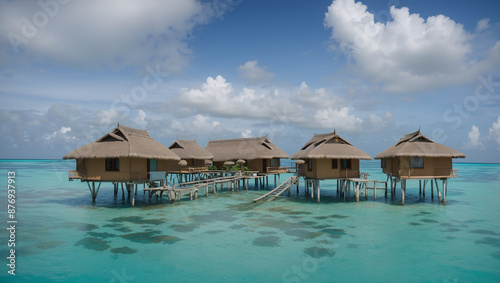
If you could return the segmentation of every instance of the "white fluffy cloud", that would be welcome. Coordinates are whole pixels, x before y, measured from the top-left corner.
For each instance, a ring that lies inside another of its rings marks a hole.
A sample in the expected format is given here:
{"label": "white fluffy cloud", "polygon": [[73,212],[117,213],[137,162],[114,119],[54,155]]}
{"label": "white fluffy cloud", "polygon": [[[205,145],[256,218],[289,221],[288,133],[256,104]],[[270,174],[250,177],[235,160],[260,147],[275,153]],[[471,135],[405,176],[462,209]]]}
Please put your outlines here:
{"label": "white fluffy cloud", "polygon": [[139,127],[143,129],[147,127],[147,120],[146,122],[147,114],[142,110],[138,110],[138,112],[137,116],[133,120],[135,124],[139,126]]}
{"label": "white fluffy cloud", "polygon": [[237,69],[240,76],[246,80],[251,83],[259,83],[267,81],[273,79],[275,75],[267,70],[267,68],[258,66],[258,61],[247,61],[244,65],[240,65]]}
{"label": "white fluffy cloud", "polygon": [[484,18],[479,21],[478,21],[477,25],[476,30],[477,31],[479,32],[489,28],[489,23],[490,19],[488,18]]}
{"label": "white fluffy cloud", "polygon": [[471,131],[468,134],[468,140],[464,145],[465,148],[474,149],[484,149],[484,146],[481,140],[480,132],[478,127],[474,125],[471,127]]}
{"label": "white fluffy cloud", "polygon": [[352,113],[352,108],[344,104],[341,98],[336,95],[328,94],[325,89],[310,89],[304,81],[300,87],[285,91],[244,88],[238,93],[221,75],[215,78],[209,77],[200,89],[182,89],[177,102],[192,109],[193,112],[225,118],[259,119],[270,125],[274,125],[283,123],[309,129],[336,129],[348,131],[358,131],[362,129],[363,120]]}
{"label": "white fluffy cloud", "polygon": [[332,129],[336,128],[337,130],[346,131],[350,132],[360,130],[363,120],[350,113],[349,107],[343,107],[339,109],[335,109],[329,108],[325,109],[317,110],[314,115],[314,122],[311,126],[311,128],[315,128]]}
{"label": "white fluffy cloud", "polygon": [[38,1],[9,1],[0,3],[0,29],[2,50],[9,50],[8,54],[19,56],[24,54],[29,58],[42,58],[80,67],[117,67],[145,65],[152,61],[161,62],[173,72],[185,66],[190,52],[186,41],[195,26],[207,23],[215,17],[222,16],[225,10],[230,9],[230,5],[218,5],[218,1],[211,3],[194,0],[167,0],[163,1],[155,0],[99,0],[77,1],[40,1],[40,3],[50,3],[45,5],[38,4]]}
{"label": "white fluffy cloud", "polygon": [[[387,91],[398,92],[407,92],[451,85],[463,84],[474,80],[478,74],[492,70],[500,63],[500,42],[496,43],[490,50],[485,59],[481,61],[469,57],[472,51],[470,43],[472,36],[465,31],[462,25],[443,15],[432,16],[425,19],[416,14],[411,14],[408,8],[390,8],[390,13],[392,20],[385,23],[375,22],[373,14],[367,11],[367,6],[353,0],[334,0],[325,15],[325,26],[332,29],[332,38],[336,43],[332,48],[345,54],[351,58],[360,73],[369,78],[375,83],[383,85]],[[483,28],[487,22],[482,22],[479,27]]]}
{"label": "white fluffy cloud", "polygon": [[296,98],[298,102],[304,105],[309,106],[315,108],[327,108],[332,107],[337,108],[345,106],[345,103],[341,97],[335,94],[328,93],[324,88],[315,89],[315,90],[311,89],[306,83],[307,82],[302,82],[299,88],[295,92]]}
{"label": "white fluffy cloud", "polygon": [[500,149],[500,115],[495,123],[494,121],[491,128],[489,128],[489,137],[493,139],[496,143],[499,149]]}
{"label": "white fluffy cloud", "polygon": [[300,107],[291,103],[286,97],[281,97],[278,91],[259,91],[249,88],[243,88],[239,94],[227,80],[220,75],[215,78],[209,77],[200,89],[182,89],[178,102],[185,105],[193,107],[200,111],[217,116],[223,117],[244,118],[276,119],[282,122],[292,122],[297,121],[298,117],[293,114],[301,111]]}

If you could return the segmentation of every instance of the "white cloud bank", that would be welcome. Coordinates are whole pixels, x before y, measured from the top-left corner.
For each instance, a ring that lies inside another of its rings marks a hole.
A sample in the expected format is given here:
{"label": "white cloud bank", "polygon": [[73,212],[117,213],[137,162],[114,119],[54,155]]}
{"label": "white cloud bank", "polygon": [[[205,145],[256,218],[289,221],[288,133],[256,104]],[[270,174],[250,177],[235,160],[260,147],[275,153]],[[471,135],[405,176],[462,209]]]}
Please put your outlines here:
{"label": "white cloud bank", "polygon": [[479,129],[477,126],[473,125],[471,128],[471,130],[468,134],[468,140],[464,145],[465,148],[474,149],[484,149],[484,146],[480,138],[481,138]]}
{"label": "white cloud bank", "polygon": [[[305,129],[322,129],[332,132],[334,128],[340,131],[351,132],[360,132],[364,129],[371,131],[380,131],[393,122],[392,113],[388,112],[381,117],[372,113],[365,121],[354,108],[345,103],[341,97],[322,88],[312,89],[303,81],[299,87],[288,89],[273,89],[251,88],[244,87],[241,91],[237,91],[225,78],[219,75],[215,78],[209,76],[200,88],[182,89],[175,102],[183,106],[183,110],[190,109],[192,115],[200,114],[214,117],[249,120],[259,123],[264,122],[268,125],[286,124]],[[249,136],[254,133],[242,130],[241,136]]]}
{"label": "white cloud bank", "polygon": [[275,77],[274,73],[269,72],[266,67],[264,67],[258,66],[258,61],[247,61],[244,65],[240,65],[237,69],[240,76],[241,77],[248,81],[248,82],[256,84],[271,80]]}
{"label": "white cloud bank", "polygon": [[500,115],[495,123],[494,121],[491,128],[489,128],[489,137],[493,139],[497,145],[499,150],[500,148]]}
{"label": "white cloud bank", "polygon": [[[462,25],[443,15],[432,16],[425,19],[418,14],[411,14],[407,7],[400,8],[390,7],[390,13],[392,20],[385,23],[375,22],[373,14],[367,11],[367,6],[353,0],[334,0],[329,7],[324,20],[326,28],[332,28],[332,38],[337,44],[331,45],[332,49],[342,52],[352,59],[357,70],[373,82],[382,85],[386,91],[397,92],[409,92],[471,82],[481,73],[490,71],[500,64],[500,40],[492,47],[484,60],[480,61],[475,58],[470,58],[472,35],[466,32]],[[487,28],[488,22],[484,20],[477,25],[479,30]]]}
{"label": "white cloud bank", "polygon": [[190,52],[187,42],[189,35],[197,25],[205,24],[217,17],[221,17],[225,11],[232,8],[230,5],[221,5],[220,0],[210,3],[194,0],[145,0],[141,1],[129,0],[96,0],[76,1],[48,0],[38,1],[4,1],[0,3],[0,43],[2,50],[13,56],[26,55],[26,58],[41,58],[79,67],[95,67],[99,68],[108,67],[120,68],[130,66],[143,66],[151,62],[163,62],[168,71],[176,71],[186,66]]}

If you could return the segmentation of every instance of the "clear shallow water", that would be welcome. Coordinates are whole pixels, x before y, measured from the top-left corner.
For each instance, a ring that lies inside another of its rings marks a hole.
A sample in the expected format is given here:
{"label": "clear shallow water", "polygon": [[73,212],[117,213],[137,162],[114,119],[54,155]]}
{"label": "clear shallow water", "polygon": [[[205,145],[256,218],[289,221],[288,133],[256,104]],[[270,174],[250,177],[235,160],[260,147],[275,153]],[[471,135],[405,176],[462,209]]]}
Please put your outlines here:
{"label": "clear shallow water", "polygon": [[[128,199],[114,198],[111,185],[102,185],[96,203],[92,204],[87,185],[78,181],[67,182],[67,170],[74,168],[74,161],[56,161],[34,160],[18,161],[0,160],[0,181],[6,189],[8,171],[15,170],[17,186],[16,277],[8,275],[5,263],[0,275],[1,282],[32,281],[99,282],[163,281],[174,282],[337,282],[367,281],[500,282],[500,276],[500,165],[484,164],[454,164],[460,171],[460,178],[450,180],[446,207],[430,200],[430,191],[425,199],[418,196],[418,181],[409,182],[405,207],[400,206],[399,186],[395,199],[385,198],[380,190],[376,201],[370,196],[367,202],[362,196],[359,202],[338,200],[334,189],[335,181],[321,181],[321,205],[303,195],[303,181],[298,197],[293,189],[291,196],[280,197],[277,201],[255,204],[250,201],[264,192],[252,189],[248,191],[224,192],[208,197],[201,196],[195,201],[184,200],[173,204],[166,200],[151,202],[139,192],[136,207],[131,208]],[[370,172],[370,178],[385,180],[377,162],[361,162],[362,172]],[[0,253],[5,262],[8,254],[6,229],[0,229]],[[7,229],[6,191],[0,201],[3,224]]]}

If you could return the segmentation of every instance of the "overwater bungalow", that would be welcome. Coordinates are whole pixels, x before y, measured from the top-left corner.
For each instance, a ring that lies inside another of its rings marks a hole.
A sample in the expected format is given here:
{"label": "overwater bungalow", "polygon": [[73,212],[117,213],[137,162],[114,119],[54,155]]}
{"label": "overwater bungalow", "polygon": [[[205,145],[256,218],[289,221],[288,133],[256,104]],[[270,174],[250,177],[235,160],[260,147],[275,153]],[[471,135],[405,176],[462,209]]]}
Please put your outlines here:
{"label": "overwater bungalow", "polygon": [[[111,182],[115,183],[115,195],[118,188],[118,183],[126,184],[129,191],[131,185],[144,184],[153,181],[165,179],[165,172],[168,167],[169,163],[176,163],[181,159],[175,153],[163,145],[156,141],[148,134],[147,130],[141,130],[128,127],[118,124],[117,128],[108,133],[97,140],[74,150],[63,157],[63,159],[76,159],[76,169],[69,172],[69,179],[79,179],[88,183],[94,201],[97,195],[101,182]],[[96,192],[95,188],[95,183],[99,184]]]}
{"label": "overwater bungalow", "polygon": [[185,165],[181,165],[177,164],[168,168],[167,172],[186,172],[188,173],[195,172],[207,171],[213,159],[213,155],[208,151],[202,147],[194,140],[182,140],[178,139],[171,144],[168,148],[183,160],[186,161]]}
{"label": "overwater bungalow", "polygon": [[202,172],[208,172],[209,166],[212,162],[213,156],[209,151],[198,145],[195,140],[182,140],[178,139],[170,145],[168,148],[182,159],[180,162],[170,165],[167,170],[171,177],[176,175],[179,182],[196,179]]}
{"label": "overwater bungalow", "polygon": [[297,152],[292,157],[293,160],[302,160],[305,162],[298,162],[298,174],[306,179],[306,189],[311,183],[313,187],[311,194],[312,198],[316,188],[319,203],[319,180],[328,179],[338,179],[337,186],[344,187],[346,180],[350,178],[360,178],[360,173],[359,166],[360,160],[371,160],[371,156],[367,153],[355,147],[345,139],[341,137],[335,132],[324,134],[316,134]]}
{"label": "overwater bungalow", "polygon": [[374,159],[380,159],[383,171],[391,181],[391,189],[393,193],[397,182],[401,180],[401,186],[402,202],[404,205],[404,197],[406,189],[406,180],[411,179],[419,180],[420,188],[420,192],[424,180],[424,197],[427,181],[431,180],[431,191],[433,196],[433,179],[441,202],[441,195],[437,181],[439,179],[443,181],[443,203],[446,204],[447,179],[458,177],[458,169],[453,169],[452,158],[466,158],[464,154],[454,149],[442,144],[436,142],[423,135],[420,130],[406,135],[395,144],[377,155]]}
{"label": "overwater bungalow", "polygon": [[213,156],[214,165],[219,169],[221,169],[225,162],[233,162],[234,165],[239,161],[245,161],[242,165],[247,167],[251,171],[256,171],[265,174],[278,174],[287,172],[288,169],[280,166],[280,159],[284,158],[285,159],[290,158],[288,154],[279,148],[266,137],[268,136],[263,137],[217,140],[210,140],[205,149],[209,151]]}

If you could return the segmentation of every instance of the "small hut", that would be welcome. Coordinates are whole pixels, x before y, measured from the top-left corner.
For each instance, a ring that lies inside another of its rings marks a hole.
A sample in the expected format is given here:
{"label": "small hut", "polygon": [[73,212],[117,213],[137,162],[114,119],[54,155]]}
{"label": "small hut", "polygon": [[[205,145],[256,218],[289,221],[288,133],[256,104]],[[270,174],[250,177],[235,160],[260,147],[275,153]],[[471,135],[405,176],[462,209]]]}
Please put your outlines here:
{"label": "small hut", "polygon": [[[176,154],[163,145],[153,139],[146,130],[142,130],[126,127],[118,124],[117,128],[95,141],[74,150],[63,157],[63,159],[76,159],[76,169],[69,172],[70,179],[80,179],[89,183],[92,183],[93,189],[91,189],[93,199],[95,199],[97,192],[95,192],[95,183],[107,182],[111,182],[115,183],[115,194],[117,190],[117,183],[126,183],[128,186],[132,184],[145,183],[151,181],[150,174],[152,172],[165,171],[167,167],[167,162],[178,162],[180,159]],[[155,174],[164,178],[165,172],[160,172],[163,174]]]}
{"label": "small hut", "polygon": [[189,173],[200,172],[208,170],[207,161],[211,161],[213,159],[213,155],[208,151],[199,145],[197,143],[195,140],[182,140],[178,139],[170,145],[169,149],[182,159],[186,161],[186,165],[182,166],[177,164],[166,169],[169,172],[178,172],[185,171]]}
{"label": "small hut", "polygon": [[445,145],[437,143],[422,134],[420,130],[406,135],[402,138],[394,145],[385,150],[376,156],[375,159],[380,159],[383,172],[387,174],[394,186],[391,183],[391,188],[394,192],[396,182],[401,181],[402,202],[404,205],[404,195],[406,188],[406,179],[415,179],[420,180],[420,188],[424,179],[424,196],[425,194],[425,186],[428,180],[434,181],[440,197],[437,179],[443,180],[443,203],[446,203],[447,178],[458,177],[458,169],[453,169],[452,162],[452,158],[465,158],[464,154]]}
{"label": "small hut", "polygon": [[311,195],[312,199],[314,196],[314,190],[316,192],[318,204],[320,201],[320,186],[319,181],[325,179],[337,179],[337,193],[340,187],[342,196],[345,188],[348,184],[347,180],[350,178],[360,178],[360,172],[359,167],[361,159],[371,160],[371,156],[365,152],[355,147],[350,143],[338,135],[334,129],[334,133],[320,134],[316,134],[296,153],[291,158],[302,162],[297,162],[298,170],[298,175],[304,177],[306,181],[306,195],[310,186],[312,186]]}
{"label": "small hut", "polygon": [[312,179],[331,179],[354,178],[359,178],[360,174],[359,167],[359,159],[371,160],[371,156],[365,152],[355,147],[350,143],[341,137],[334,131],[333,133],[323,134],[316,134],[296,153],[291,158],[295,160],[300,159],[306,163],[299,165],[299,171],[302,176]]}
{"label": "small hut", "polygon": [[239,160],[244,160],[250,171],[258,171],[259,173],[274,174],[284,173],[287,169],[280,168],[280,158],[289,158],[288,154],[279,148],[266,137],[268,136],[263,137],[217,140],[210,140],[205,149],[209,151],[213,156],[214,165],[219,169],[223,166],[225,161],[231,161],[235,163]]}

